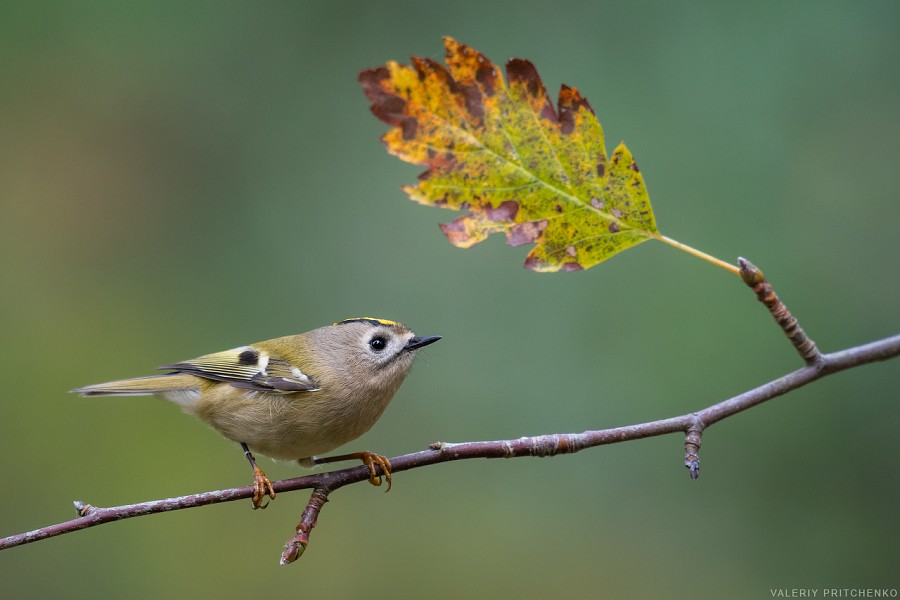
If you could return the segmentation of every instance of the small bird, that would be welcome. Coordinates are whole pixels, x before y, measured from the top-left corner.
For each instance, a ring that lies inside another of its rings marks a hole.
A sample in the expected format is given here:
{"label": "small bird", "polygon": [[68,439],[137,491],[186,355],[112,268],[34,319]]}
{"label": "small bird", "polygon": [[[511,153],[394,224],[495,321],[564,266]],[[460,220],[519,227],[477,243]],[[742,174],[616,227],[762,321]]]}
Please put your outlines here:
{"label": "small bird", "polygon": [[253,509],[264,508],[263,497],[276,498],[272,484],[256,463],[253,452],[277,459],[296,460],[304,466],[350,459],[360,460],[369,468],[371,484],[382,485],[374,466],[380,467],[390,490],[391,468],[388,458],[368,451],[329,457],[318,456],[353,440],[369,430],[380,417],[408,373],[417,350],[442,339],[438,336],[418,337],[403,324],[385,319],[365,317],[348,319],[300,334],[277,338],[161,367],[171,373],[91,385],[71,390],[84,396],[154,395],[178,404],[184,411],[200,418],[227,438],[240,444],[254,472]]}

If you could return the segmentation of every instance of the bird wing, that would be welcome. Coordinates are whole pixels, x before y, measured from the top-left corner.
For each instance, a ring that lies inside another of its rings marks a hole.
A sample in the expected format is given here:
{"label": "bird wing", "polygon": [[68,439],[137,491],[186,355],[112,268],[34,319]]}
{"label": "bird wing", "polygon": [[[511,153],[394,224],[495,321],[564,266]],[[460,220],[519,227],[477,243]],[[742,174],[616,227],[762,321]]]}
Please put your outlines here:
{"label": "bird wing", "polygon": [[159,369],[169,369],[216,381],[226,382],[235,387],[256,391],[286,393],[305,391],[315,391],[319,389],[314,379],[286,360],[252,346],[244,346],[225,351],[206,355],[193,359],[165,366]]}

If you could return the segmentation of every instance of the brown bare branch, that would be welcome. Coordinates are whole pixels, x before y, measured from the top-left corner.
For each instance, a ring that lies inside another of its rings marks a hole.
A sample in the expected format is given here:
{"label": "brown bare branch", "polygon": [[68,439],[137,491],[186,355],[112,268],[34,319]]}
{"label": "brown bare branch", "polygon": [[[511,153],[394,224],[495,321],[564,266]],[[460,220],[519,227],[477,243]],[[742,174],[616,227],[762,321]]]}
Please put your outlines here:
{"label": "brown bare branch", "polygon": [[[506,440],[453,443],[435,443],[427,450],[391,458],[392,472],[396,473],[443,462],[479,458],[510,458],[528,456],[550,456],[575,452],[592,447],[679,432],[685,434],[686,465],[695,479],[699,472],[700,431],[724,419],[834,373],[900,355],[900,334],[864,345],[825,355],[815,362],[758,387],[698,411],[666,419],[615,428],[577,433],[543,435]],[[254,491],[253,485],[108,508],[95,507],[79,501],[76,506],[82,516],[72,520],[0,539],[0,550],[126,518],[251,498]],[[370,474],[366,465],[278,481],[272,484],[277,493],[313,488],[313,493],[297,527],[297,534],[290,540],[282,557],[282,564],[288,563],[300,556],[308,543],[308,537],[329,494],[344,486],[369,480]]]}

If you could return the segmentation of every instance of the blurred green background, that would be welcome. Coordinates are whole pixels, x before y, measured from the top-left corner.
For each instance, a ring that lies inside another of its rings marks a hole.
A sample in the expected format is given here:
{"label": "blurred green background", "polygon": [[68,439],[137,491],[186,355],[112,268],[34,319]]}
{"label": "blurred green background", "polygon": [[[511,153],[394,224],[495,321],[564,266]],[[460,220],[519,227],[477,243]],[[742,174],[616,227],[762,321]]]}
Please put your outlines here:
{"label": "blurred green background", "polygon": [[[347,451],[367,449],[390,455],[423,449],[429,442],[504,438],[623,425],[689,412],[748,389],[801,366],[789,345],[748,290],[734,276],[652,241],[585,273],[541,275],[520,268],[526,252],[493,239],[467,252],[450,247],[436,227],[456,215],[412,204],[399,190],[422,170],[386,155],[378,139],[387,128],[371,116],[355,77],[361,69],[416,55],[443,58],[441,35],[453,35],[501,63],[512,55],[532,59],[554,96],[561,82],[576,86],[592,101],[611,147],[624,138],[642,167],[662,232],[729,261],[742,254],[759,264],[820,347],[828,352],[899,332],[900,172],[900,5],[895,2],[466,2],[7,2],[0,5],[0,332],[3,342],[0,448],[5,464],[0,501],[0,535],[13,534],[71,518],[73,498],[107,506],[249,484],[249,471],[237,447],[167,403],[148,398],[77,399],[65,390],[101,380],[146,374],[163,364],[360,315],[384,316],[446,339],[426,351],[380,423]],[[362,484],[339,491],[324,509],[307,555],[289,568],[277,564],[308,494],[284,494],[263,513],[242,502],[125,521],[1,552],[0,577],[7,597],[279,597],[360,598],[546,597],[561,592],[627,598],[765,598],[776,587],[899,587],[898,365],[895,361],[840,374],[717,425],[704,435],[701,480],[689,481],[678,436],[632,442],[551,459],[453,463],[399,474],[389,495]],[[299,466],[261,460],[272,478],[297,476]]]}

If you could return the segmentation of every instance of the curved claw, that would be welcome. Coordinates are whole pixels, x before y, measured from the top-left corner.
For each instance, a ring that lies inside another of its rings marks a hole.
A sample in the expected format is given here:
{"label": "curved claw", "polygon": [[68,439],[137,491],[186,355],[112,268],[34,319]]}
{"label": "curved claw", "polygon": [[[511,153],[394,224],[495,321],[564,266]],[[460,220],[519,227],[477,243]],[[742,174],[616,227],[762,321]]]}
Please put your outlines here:
{"label": "curved claw", "polygon": [[370,474],[369,482],[376,487],[382,485],[382,478],[376,474],[375,465],[379,466],[384,474],[384,480],[388,483],[385,492],[390,491],[392,483],[391,472],[391,464],[387,457],[370,452],[360,452],[357,457],[368,467]]}
{"label": "curved claw", "polygon": [[262,500],[267,495],[274,500],[276,496],[275,492],[270,481],[262,470],[258,466],[254,465],[254,484],[255,488],[252,500],[252,506],[254,510],[267,508],[268,502],[263,505]]}
{"label": "curved claw", "polygon": [[392,471],[391,463],[387,457],[372,452],[364,451],[344,455],[323,457],[311,457],[310,461],[314,464],[321,464],[349,460],[360,460],[369,470],[369,477],[368,481],[375,486],[380,486],[382,483],[382,477],[377,474],[375,469],[376,465],[382,470],[383,476],[387,483],[385,492],[390,491],[392,483],[392,479],[391,475]]}

